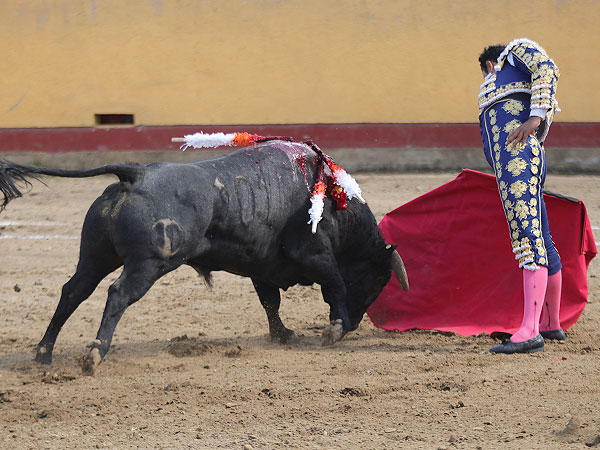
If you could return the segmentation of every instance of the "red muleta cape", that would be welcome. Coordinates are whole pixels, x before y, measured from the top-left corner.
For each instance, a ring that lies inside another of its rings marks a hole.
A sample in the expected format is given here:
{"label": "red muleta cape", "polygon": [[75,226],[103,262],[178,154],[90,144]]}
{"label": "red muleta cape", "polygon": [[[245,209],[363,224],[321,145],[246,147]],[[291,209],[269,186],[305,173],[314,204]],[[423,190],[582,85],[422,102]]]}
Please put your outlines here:
{"label": "red muleta cape", "polygon": [[[464,336],[496,332],[514,333],[519,327],[522,319],[523,301],[522,274],[513,256],[507,225],[494,176],[466,169],[453,180],[387,213],[379,225],[387,242],[398,244],[398,250],[405,263],[410,283],[410,292],[403,292],[394,276],[367,312],[374,325],[386,330],[430,329],[442,331],[452,331]],[[589,263],[597,252],[585,206],[581,201],[546,193],[544,198],[547,208],[551,232],[563,265],[563,279],[560,317],[562,329],[567,329],[575,323],[587,303],[587,270]]]}

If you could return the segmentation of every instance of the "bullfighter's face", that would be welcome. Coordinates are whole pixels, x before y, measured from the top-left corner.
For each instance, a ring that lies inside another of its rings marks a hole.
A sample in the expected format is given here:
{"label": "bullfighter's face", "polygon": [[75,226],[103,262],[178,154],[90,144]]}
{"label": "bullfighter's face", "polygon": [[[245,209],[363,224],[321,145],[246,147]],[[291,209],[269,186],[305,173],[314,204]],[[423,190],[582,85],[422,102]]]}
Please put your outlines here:
{"label": "bullfighter's face", "polygon": [[488,60],[485,62],[486,66],[486,70],[482,70],[482,74],[484,78],[489,74],[491,73],[495,73],[495,63],[489,60]]}

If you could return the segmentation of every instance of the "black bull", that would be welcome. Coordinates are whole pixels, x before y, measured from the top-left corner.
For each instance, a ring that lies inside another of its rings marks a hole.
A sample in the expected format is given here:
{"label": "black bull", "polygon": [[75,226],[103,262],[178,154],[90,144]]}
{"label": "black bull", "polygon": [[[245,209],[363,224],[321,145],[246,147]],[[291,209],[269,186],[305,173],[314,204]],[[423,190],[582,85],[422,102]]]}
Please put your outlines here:
{"label": "black bull", "polygon": [[74,275],[63,287],[59,303],[45,334],[37,347],[36,361],[51,363],[53,348],[60,329],[78,306],[91,295],[101,280],[122,265],[122,275],[108,288],[108,297],[99,330],[83,368],[91,374],[108,351],[116,325],[128,306],[140,299],[160,277],[184,264],[191,266],[210,282],[210,271],[222,270],[251,278],[268,318],[270,337],[284,343],[294,336],[294,332],[284,326],[279,316],[280,291],[296,284],[306,285],[319,284],[325,301],[329,304],[331,324],[323,334],[324,343],[333,343],[358,326],[369,305],[376,299],[394,271],[404,288],[408,290],[408,283],[402,262],[394,246],[387,245],[368,206],[353,199],[346,210],[336,211],[334,202],[326,198],[323,216],[314,235],[307,223],[310,191],[317,178],[317,154],[305,145],[274,142],[243,149],[220,158],[189,163],[158,163],[142,166],[135,164],[115,164],[87,170],[67,170],[31,167],[0,160],[0,189],[4,195],[3,208],[11,199],[22,196],[18,186],[39,175],[67,177],[89,177],[104,174],[118,175],[120,182],[112,184],[94,201],[86,215],[82,230],[79,261]]}

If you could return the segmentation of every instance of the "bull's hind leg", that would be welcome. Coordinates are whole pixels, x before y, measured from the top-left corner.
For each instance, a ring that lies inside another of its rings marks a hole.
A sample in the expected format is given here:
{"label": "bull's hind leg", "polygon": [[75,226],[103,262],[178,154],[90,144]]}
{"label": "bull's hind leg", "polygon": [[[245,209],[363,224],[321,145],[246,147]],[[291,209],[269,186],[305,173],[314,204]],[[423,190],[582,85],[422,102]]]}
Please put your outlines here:
{"label": "bull's hind leg", "polygon": [[284,326],[279,315],[280,299],[280,290],[276,287],[271,286],[253,278],[251,278],[262,305],[267,315],[269,326],[269,333],[272,340],[276,340],[282,343],[287,343],[296,338],[294,331],[289,329]]}
{"label": "bull's hind leg", "polygon": [[103,278],[118,267],[121,263],[115,260],[102,263],[99,259],[86,258],[82,258],[79,263],[76,272],[70,280],[63,286],[61,295],[58,306],[42,339],[37,346],[36,361],[45,364],[51,364],[53,349],[58,335],[65,322],[69,318],[79,305],[89,297]]}
{"label": "bull's hind leg", "polygon": [[176,268],[178,264],[168,264],[164,261],[152,259],[145,260],[125,261],[123,271],[119,278],[109,287],[107,300],[100,327],[97,334],[96,340],[92,343],[92,347],[83,365],[84,373],[92,375],[108,351],[110,346],[115,329],[118,323],[128,306],[134,303],[142,297],[160,277]]}

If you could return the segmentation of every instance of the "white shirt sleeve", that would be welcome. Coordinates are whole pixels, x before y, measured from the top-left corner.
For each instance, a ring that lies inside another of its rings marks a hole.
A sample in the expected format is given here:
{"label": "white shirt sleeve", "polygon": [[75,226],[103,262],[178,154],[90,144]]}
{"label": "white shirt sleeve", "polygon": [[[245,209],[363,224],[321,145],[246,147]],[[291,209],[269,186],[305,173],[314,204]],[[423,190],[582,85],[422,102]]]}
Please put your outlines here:
{"label": "white shirt sleeve", "polygon": [[539,117],[543,119],[545,118],[548,110],[544,108],[538,108],[534,109],[531,109],[530,112],[530,117],[535,116]]}

